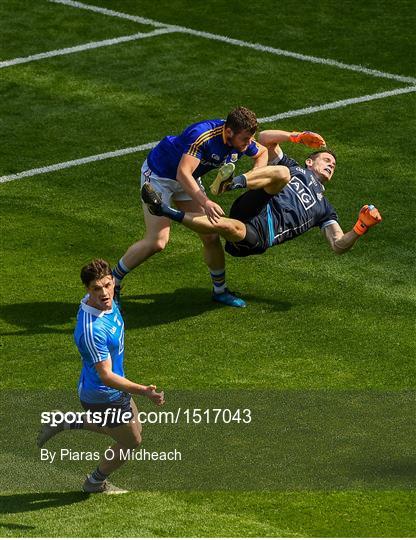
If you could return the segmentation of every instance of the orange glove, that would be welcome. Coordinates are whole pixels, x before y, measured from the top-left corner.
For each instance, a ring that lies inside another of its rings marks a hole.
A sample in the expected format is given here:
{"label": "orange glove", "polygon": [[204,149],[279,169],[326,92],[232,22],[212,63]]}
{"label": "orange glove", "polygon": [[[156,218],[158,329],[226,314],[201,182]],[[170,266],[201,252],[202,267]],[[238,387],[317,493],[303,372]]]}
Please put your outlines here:
{"label": "orange glove", "polygon": [[309,131],[305,131],[301,132],[292,132],[290,136],[289,135],[289,140],[294,143],[301,143],[309,147],[314,148],[319,148],[326,145],[325,141],[319,134]]}
{"label": "orange glove", "polygon": [[361,208],[358,219],[353,229],[360,236],[366,233],[368,229],[373,226],[382,221],[382,217],[377,209],[374,205],[366,205]]}

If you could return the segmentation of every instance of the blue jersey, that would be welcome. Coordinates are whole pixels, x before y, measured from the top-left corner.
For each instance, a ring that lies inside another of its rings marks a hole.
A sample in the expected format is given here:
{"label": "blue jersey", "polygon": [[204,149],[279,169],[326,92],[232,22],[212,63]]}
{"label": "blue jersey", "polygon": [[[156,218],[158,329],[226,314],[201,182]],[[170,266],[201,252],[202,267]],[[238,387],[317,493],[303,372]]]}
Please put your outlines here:
{"label": "blue jersey", "polygon": [[315,176],[311,170],[300,167],[298,163],[284,154],[278,164],[289,167],[291,179],[288,185],[280,192],[271,198],[269,202],[256,217],[252,218],[249,222],[257,231],[261,240],[262,248],[266,249],[272,246],[280,244],[288,240],[295,238],[316,226],[323,228],[338,221],[338,217],[335,211],[323,194],[325,189],[321,182]]}
{"label": "blue jersey", "polygon": [[101,311],[87,304],[88,295],[81,302],[77,317],[77,322],[74,334],[74,339],[81,356],[82,366],[78,388],[78,393],[81,400],[88,403],[101,403],[110,402],[120,398],[123,392],[104,385],[99,377],[95,367],[97,363],[111,358],[112,364],[112,372],[124,377],[123,363],[124,359],[124,323],[120,312],[114,301],[110,311]]}
{"label": "blue jersey", "polygon": [[196,123],[186,128],[179,136],[168,136],[161,140],[155,148],[148,154],[147,161],[150,169],[161,177],[176,180],[177,170],[180,161],[183,155],[187,154],[199,159],[200,163],[193,173],[194,178],[201,177],[212,169],[217,168],[230,161],[235,162],[244,155],[252,157],[258,153],[259,149],[255,141],[251,142],[245,152],[241,152],[226,143],[224,132],[225,128],[225,120],[219,119],[215,120],[208,120]]}

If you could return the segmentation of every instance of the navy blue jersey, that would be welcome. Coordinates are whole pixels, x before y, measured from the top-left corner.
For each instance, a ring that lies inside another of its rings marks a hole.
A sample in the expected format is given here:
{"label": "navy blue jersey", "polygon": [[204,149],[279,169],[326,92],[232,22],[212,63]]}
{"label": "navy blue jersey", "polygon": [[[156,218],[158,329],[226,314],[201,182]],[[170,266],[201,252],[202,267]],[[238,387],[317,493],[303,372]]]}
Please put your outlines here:
{"label": "navy blue jersey", "polygon": [[224,132],[225,128],[225,120],[218,119],[216,120],[207,120],[193,124],[186,128],[179,136],[168,136],[161,140],[155,148],[148,154],[147,161],[150,169],[162,178],[176,179],[178,166],[183,154],[188,154],[199,159],[200,163],[193,173],[194,179],[202,176],[211,170],[217,168],[230,161],[235,162],[244,155],[252,157],[258,153],[259,149],[255,141],[251,142],[245,152],[241,152],[226,143]]}
{"label": "navy blue jersey", "polygon": [[297,237],[312,228],[318,226],[322,229],[327,226],[338,221],[338,217],[335,211],[323,194],[325,189],[321,182],[315,176],[312,171],[299,166],[297,162],[284,154],[278,164],[289,168],[291,179],[289,183],[283,190],[273,197],[257,216],[253,217],[249,222],[257,231],[261,240],[262,247],[266,249]]}

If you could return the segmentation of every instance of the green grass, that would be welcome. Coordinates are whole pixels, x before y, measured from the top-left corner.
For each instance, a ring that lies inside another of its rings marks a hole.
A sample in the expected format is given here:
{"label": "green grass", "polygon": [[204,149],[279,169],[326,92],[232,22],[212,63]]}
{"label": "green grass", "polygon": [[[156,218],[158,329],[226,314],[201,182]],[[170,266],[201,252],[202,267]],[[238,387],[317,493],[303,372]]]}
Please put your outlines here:
{"label": "green grass", "polygon": [[[385,221],[361,240],[353,251],[339,258],[330,252],[317,230],[258,257],[227,260],[228,281],[250,304],[246,311],[221,308],[211,303],[208,278],[197,237],[173,224],[170,245],[125,280],[126,370],[131,379],[160,385],[175,405],[184,389],[196,400],[199,392],[223,391],[225,405],[231,390],[239,391],[242,404],[251,400],[247,391],[258,392],[259,412],[253,428],[258,437],[244,439],[243,431],[160,431],[149,426],[145,431],[146,448],[166,442],[187,445],[201,459],[224,449],[224,473],[237,472],[226,490],[216,484],[180,489],[174,467],[164,479],[160,469],[130,462],[113,479],[138,490],[118,499],[86,497],[76,491],[91,463],[44,465],[32,445],[41,407],[68,408],[74,398],[80,363],[71,337],[78,304],[83,291],[78,279],[80,266],[96,255],[115,263],[128,246],[144,233],[137,183],[143,152],[2,185],[2,358],[0,383],[2,390],[0,533],[13,536],[415,536],[411,510],[415,503],[412,416],[416,375],[414,360],[414,263],[415,194],[412,155],[415,99],[409,94],[268,124],[261,128],[310,129],[322,133],[338,155],[338,167],[327,197],[336,208],[345,231],[351,227],[362,204],[372,202],[379,207]],[[0,175],[154,141],[199,119],[222,116],[238,103],[251,107],[261,117],[299,108],[405,86],[394,81],[262,53],[186,35],[172,34],[3,69],[1,75]],[[290,4],[228,2],[191,3],[183,1],[148,3],[94,0],[89,3],[165,22],[414,77],[411,52],[412,2],[368,2],[356,10],[351,2]],[[1,60],[152,29],[143,25],[43,1],[12,0],[1,5],[2,36]],[[273,464],[267,490],[252,489],[241,474],[244,452],[262,455],[261,475]],[[301,397],[317,391],[315,406],[290,407],[276,424],[281,409],[273,391]],[[65,440],[76,449],[108,442],[90,434],[68,434]],[[306,156],[307,149],[286,147],[299,161]],[[228,194],[220,202],[227,211],[234,197]],[[345,392],[357,393],[351,404],[341,399]],[[407,395],[405,405],[391,396]],[[163,490],[151,480],[159,476]],[[250,167],[246,159],[238,170]],[[315,465],[308,469],[310,454]]]}

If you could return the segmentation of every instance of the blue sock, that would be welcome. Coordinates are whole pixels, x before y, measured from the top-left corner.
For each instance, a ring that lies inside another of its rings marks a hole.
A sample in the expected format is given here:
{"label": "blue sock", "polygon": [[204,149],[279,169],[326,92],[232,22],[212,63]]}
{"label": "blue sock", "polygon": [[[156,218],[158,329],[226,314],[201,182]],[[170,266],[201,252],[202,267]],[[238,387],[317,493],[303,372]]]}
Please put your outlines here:
{"label": "blue sock", "polygon": [[124,263],[122,257],[118,262],[117,264],[112,271],[114,277],[117,285],[119,285],[122,280],[125,276],[126,274],[130,272],[130,270]]}
{"label": "blue sock", "polygon": [[183,221],[185,213],[184,212],[171,207],[163,203],[162,202],[161,208],[163,215],[179,223]]}
{"label": "blue sock", "polygon": [[210,270],[210,273],[213,285],[214,292],[218,294],[225,292],[226,287],[225,274],[225,269],[222,269],[218,270]]}
{"label": "blue sock", "polygon": [[229,187],[229,190],[239,189],[243,189],[247,187],[247,179],[245,175],[241,174],[242,175],[235,176],[232,181],[232,182]]}

